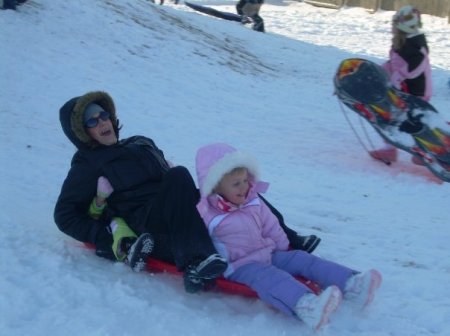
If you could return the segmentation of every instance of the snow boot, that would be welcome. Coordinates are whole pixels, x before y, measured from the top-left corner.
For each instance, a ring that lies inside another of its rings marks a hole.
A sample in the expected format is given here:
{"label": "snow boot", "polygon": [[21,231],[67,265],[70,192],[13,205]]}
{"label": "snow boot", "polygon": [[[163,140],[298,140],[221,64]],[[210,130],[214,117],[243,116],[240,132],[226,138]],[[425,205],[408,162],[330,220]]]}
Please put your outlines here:
{"label": "snow boot", "polygon": [[362,308],[366,307],[373,301],[376,290],[380,287],[382,281],[382,277],[380,272],[376,270],[372,269],[364,273],[360,273],[353,276],[348,279],[345,286],[344,295],[344,299],[352,302],[358,306]]}
{"label": "snow boot", "polygon": [[255,14],[252,18],[253,24],[252,29],[259,32],[265,32],[265,28],[263,19],[257,14]]}
{"label": "snow boot", "polygon": [[370,156],[377,160],[379,160],[385,162],[396,162],[397,160],[397,154],[398,156],[397,149],[394,147],[389,147],[380,149],[377,150],[369,151]]}
{"label": "snow boot", "polygon": [[416,156],[412,156],[411,158],[411,162],[416,165],[425,166],[425,165],[422,160],[418,157]]}
{"label": "snow boot", "polygon": [[304,294],[299,300],[296,305],[295,310],[296,315],[307,325],[315,331],[320,329],[329,322],[329,318],[332,313],[337,310],[342,300],[342,294],[337,286],[328,286],[319,296],[312,293]]}
{"label": "snow boot", "polygon": [[129,265],[132,270],[136,272],[139,272],[145,269],[148,259],[153,249],[154,245],[154,241],[152,237],[149,233],[144,233],[137,238],[127,237],[122,240],[122,247],[128,251],[125,262]]}
{"label": "snow boot", "polygon": [[185,290],[190,293],[194,293],[204,288],[205,284],[215,279],[221,275],[226,269],[228,265],[225,259],[218,254],[213,254],[201,262],[188,265],[184,273],[184,282]]}

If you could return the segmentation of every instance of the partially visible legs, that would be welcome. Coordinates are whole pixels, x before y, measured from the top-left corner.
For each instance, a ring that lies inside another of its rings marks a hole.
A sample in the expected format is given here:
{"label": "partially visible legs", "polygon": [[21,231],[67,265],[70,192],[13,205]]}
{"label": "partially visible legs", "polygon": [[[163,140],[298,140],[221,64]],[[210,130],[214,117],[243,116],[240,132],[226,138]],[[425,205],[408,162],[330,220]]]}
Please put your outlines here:
{"label": "partially visible legs", "polygon": [[[158,194],[156,195],[148,215],[146,231],[158,237],[164,235],[167,237],[165,243],[169,246],[175,263],[178,268],[182,270],[191,262],[196,261],[200,261],[217,252],[212,242],[205,225],[196,208],[198,200],[198,191],[189,172],[185,167],[178,166],[171,169],[167,172],[161,185]],[[155,245],[155,253],[157,254],[159,250]]]}
{"label": "partially visible legs", "polygon": [[262,3],[251,3],[247,1],[240,0],[236,6],[237,11],[239,15],[242,15],[242,23],[246,23],[249,21],[248,18],[252,18],[253,24],[252,29],[256,31],[263,32],[265,31],[264,22],[261,16],[259,16],[259,13]]}
{"label": "partially visible legs", "polygon": [[[105,227],[105,232],[112,232],[112,244],[111,249],[113,256],[111,255],[108,244],[101,246],[96,246],[96,254],[103,257],[114,260],[113,255],[116,260],[125,262],[131,267],[133,271],[138,272],[145,269],[147,260],[153,249],[154,243],[153,237],[148,233],[143,233],[138,237],[130,228],[123,218],[119,217],[114,217],[109,225],[109,230]],[[91,202],[88,212],[91,217],[96,219],[100,218],[103,214],[104,207],[97,207],[95,199]],[[103,181],[107,181],[105,178]]]}
{"label": "partially visible legs", "polygon": [[252,29],[259,32],[265,32],[265,27],[264,22],[262,18],[259,14],[256,14],[251,17],[253,21],[253,24]]}
{"label": "partially visible legs", "polygon": [[[243,5],[241,4],[240,6],[242,13],[241,15],[248,17],[252,17],[256,15],[258,15],[259,12],[262,4],[260,3],[251,3],[247,1],[245,1]],[[235,6],[238,7],[238,5]]]}
{"label": "partially visible legs", "polygon": [[311,290],[305,285],[299,282],[288,273],[272,265],[268,265],[259,263],[250,263],[239,268],[229,276],[230,280],[245,284],[255,290],[260,298],[265,302],[277,308],[281,311],[289,315],[295,314],[295,306],[300,298],[306,293],[311,293]]}
{"label": "partially visible legs", "polygon": [[236,10],[239,15],[243,15],[243,13],[242,9],[246,2],[246,0],[239,0],[237,4],[236,5]]}
{"label": "partially visible legs", "polygon": [[[378,160],[382,161],[387,164],[392,163],[397,161],[398,155],[398,149],[394,146],[386,142],[384,146],[380,148],[375,150],[369,151],[370,156],[375,159]],[[415,165],[419,165],[423,166],[424,164],[421,159],[413,155],[412,157],[411,155],[411,162],[415,164]]]}
{"label": "partially visible legs", "polygon": [[277,308],[281,311],[287,314],[296,316],[310,327],[316,330],[328,323],[329,317],[338,307],[341,301],[342,294],[336,286],[331,286],[319,295],[314,295],[307,286],[298,281],[287,272],[272,265],[268,265],[259,263],[250,263],[239,268],[229,276],[230,280],[246,284],[256,291],[259,297],[265,302]]}
{"label": "partially visible legs", "polygon": [[360,273],[347,267],[318,257],[307,253],[303,251],[286,251],[284,252],[274,252],[272,261],[275,266],[293,275],[300,275],[319,284],[321,288],[326,288],[332,286],[338,287],[343,294],[345,299],[354,303],[359,307],[364,308],[372,302],[376,291],[380,286],[382,281],[382,275],[376,270],[372,269],[364,273]]}
{"label": "partially visible legs", "polygon": [[328,260],[310,254],[303,251],[286,251],[274,252],[272,260],[273,265],[295,276],[302,276],[315,282],[322,288],[326,288],[332,285],[337,286],[343,293],[344,291],[347,280],[358,272],[349,268]]}
{"label": "partially visible legs", "polygon": [[218,255],[203,221],[196,208],[199,196],[197,189],[191,175],[185,167],[177,166],[169,170],[165,176],[159,192],[154,201],[147,222],[147,231],[151,233],[155,232],[155,245],[154,254],[157,259],[159,253],[167,260],[167,247],[158,247],[158,240],[162,241],[161,237],[165,237],[168,246],[178,269],[185,271],[189,281],[194,280],[199,282],[203,279],[209,280],[215,278],[223,273],[227,266],[225,259]]}

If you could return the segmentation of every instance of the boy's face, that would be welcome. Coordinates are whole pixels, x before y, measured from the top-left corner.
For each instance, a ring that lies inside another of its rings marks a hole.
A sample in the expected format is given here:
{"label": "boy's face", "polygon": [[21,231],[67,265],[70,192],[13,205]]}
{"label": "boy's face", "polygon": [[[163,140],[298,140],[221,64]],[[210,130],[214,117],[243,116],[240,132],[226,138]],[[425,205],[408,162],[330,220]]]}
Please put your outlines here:
{"label": "boy's face", "polygon": [[118,140],[115,133],[111,120],[109,118],[105,120],[99,117],[99,112],[92,118],[96,118],[98,122],[96,126],[90,128],[86,128],[88,134],[95,140],[101,144],[107,146],[115,144]]}
{"label": "boy's face", "polygon": [[228,201],[236,205],[243,205],[245,202],[249,188],[248,172],[247,169],[237,170],[231,173],[224,175],[215,191],[223,197]]}

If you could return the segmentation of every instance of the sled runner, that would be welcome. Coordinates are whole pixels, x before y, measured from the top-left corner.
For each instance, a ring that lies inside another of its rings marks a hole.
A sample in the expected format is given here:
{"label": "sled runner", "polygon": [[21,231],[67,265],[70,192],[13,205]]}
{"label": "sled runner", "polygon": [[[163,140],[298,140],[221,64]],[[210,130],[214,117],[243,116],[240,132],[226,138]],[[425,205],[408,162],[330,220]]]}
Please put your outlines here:
{"label": "sled runner", "polygon": [[366,120],[385,141],[415,156],[436,176],[443,181],[450,182],[450,126],[441,117],[433,106],[427,102],[415,96],[410,95],[398,90],[391,85],[383,68],[375,63],[368,60],[357,58],[350,58],[342,61],[339,66],[334,77],[335,92],[339,100],[350,109]]}
{"label": "sled runner", "polygon": [[[239,295],[249,297],[258,298],[256,292],[246,285],[229,280],[222,277],[216,278],[215,284],[207,288],[207,290],[215,290],[229,294]],[[153,258],[149,258],[146,267],[146,271],[151,272],[163,272],[179,276],[182,276],[182,273],[178,271],[175,265]],[[321,289],[318,284],[303,277],[295,277],[298,281],[304,284],[309,288],[316,294],[320,293]],[[84,243],[85,246],[90,249],[94,249],[94,244]]]}

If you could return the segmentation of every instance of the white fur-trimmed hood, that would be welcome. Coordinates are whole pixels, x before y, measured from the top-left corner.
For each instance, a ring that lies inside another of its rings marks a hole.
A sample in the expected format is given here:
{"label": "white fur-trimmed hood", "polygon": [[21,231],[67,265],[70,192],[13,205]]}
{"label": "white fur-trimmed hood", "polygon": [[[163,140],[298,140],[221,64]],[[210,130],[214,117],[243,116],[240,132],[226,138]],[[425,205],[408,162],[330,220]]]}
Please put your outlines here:
{"label": "white fur-trimmed hood", "polygon": [[196,159],[196,169],[199,188],[202,198],[205,198],[212,193],[213,190],[225,174],[238,167],[243,167],[247,168],[251,176],[250,178],[255,182],[259,181],[259,169],[258,164],[255,158],[249,154],[238,150],[227,144],[223,143],[215,143],[200,148],[197,152]]}

